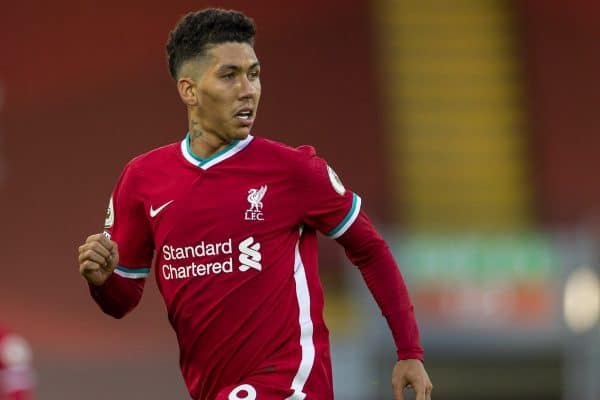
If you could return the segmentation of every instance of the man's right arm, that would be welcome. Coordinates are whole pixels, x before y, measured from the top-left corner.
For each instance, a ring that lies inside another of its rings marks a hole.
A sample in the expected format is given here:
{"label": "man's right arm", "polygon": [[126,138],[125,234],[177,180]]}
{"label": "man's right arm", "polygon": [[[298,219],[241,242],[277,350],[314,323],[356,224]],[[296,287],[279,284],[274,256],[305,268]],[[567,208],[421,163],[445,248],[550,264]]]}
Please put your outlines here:
{"label": "man's right arm", "polygon": [[[79,247],[79,271],[88,283],[91,296],[104,312],[116,318],[121,318],[134,308],[140,301],[145,283],[145,279],[148,274],[153,255],[153,244],[151,231],[144,206],[144,195],[141,189],[149,185],[139,180],[144,176],[136,172],[140,170],[135,167],[132,160],[123,170],[111,195],[104,223],[104,232],[89,236],[83,245]],[[121,245],[119,249],[117,243]]]}
{"label": "man's right arm", "polygon": [[88,283],[91,296],[105,313],[116,318],[122,318],[138,304],[142,296],[145,279],[130,279],[114,274],[114,270],[118,266],[119,258],[117,243],[109,239],[103,234],[96,234],[88,237],[83,245],[79,247],[79,269],[81,274]]}
{"label": "man's right arm", "polygon": [[123,317],[137,306],[142,296],[145,280],[144,278],[136,279],[132,279],[124,278],[113,273],[102,286],[96,286],[89,284],[90,293],[103,312],[115,318],[119,319]]}

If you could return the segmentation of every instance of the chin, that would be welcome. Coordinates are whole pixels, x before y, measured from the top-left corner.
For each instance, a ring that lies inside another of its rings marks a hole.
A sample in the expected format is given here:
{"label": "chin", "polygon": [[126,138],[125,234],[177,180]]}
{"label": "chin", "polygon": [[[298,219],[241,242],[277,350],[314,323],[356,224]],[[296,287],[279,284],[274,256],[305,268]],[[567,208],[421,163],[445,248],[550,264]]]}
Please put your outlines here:
{"label": "chin", "polygon": [[237,130],[231,137],[232,140],[242,140],[246,139],[249,135],[250,133],[250,129],[248,128],[244,128]]}

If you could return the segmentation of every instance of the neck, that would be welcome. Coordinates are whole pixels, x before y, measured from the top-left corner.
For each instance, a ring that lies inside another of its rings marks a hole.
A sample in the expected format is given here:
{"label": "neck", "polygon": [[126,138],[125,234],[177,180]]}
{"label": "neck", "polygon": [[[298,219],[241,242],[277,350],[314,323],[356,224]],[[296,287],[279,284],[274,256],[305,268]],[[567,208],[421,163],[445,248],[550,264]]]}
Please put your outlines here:
{"label": "neck", "polygon": [[207,132],[194,127],[190,123],[190,148],[193,153],[200,158],[205,159],[225,148],[229,143],[218,135],[214,133]]}

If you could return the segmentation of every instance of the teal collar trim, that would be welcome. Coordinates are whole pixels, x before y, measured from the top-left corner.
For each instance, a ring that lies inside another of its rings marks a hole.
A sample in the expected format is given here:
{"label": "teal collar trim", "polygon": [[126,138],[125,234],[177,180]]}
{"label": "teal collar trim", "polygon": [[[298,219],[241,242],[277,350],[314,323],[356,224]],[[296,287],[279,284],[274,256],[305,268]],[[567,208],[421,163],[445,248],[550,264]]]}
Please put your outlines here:
{"label": "teal collar trim", "polygon": [[205,170],[231,157],[235,154],[244,149],[252,140],[253,136],[250,135],[243,140],[236,140],[223,149],[206,158],[201,158],[192,152],[190,144],[191,140],[190,133],[188,132],[185,138],[181,143],[181,150],[185,159],[192,164]]}

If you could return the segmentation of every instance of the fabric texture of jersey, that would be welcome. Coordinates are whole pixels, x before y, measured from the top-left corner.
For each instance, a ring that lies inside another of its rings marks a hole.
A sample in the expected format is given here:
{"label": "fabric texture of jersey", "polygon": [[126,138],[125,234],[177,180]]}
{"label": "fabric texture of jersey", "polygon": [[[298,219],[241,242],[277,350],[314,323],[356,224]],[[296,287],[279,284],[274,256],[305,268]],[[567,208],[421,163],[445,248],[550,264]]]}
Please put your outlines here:
{"label": "fabric texture of jersey", "polygon": [[345,188],[325,161],[316,156],[313,147],[291,148],[269,140],[249,136],[207,159],[200,159],[191,152],[188,139],[160,148],[133,159],[125,168],[114,190],[106,221],[106,234],[118,243],[120,259],[115,278],[142,281],[150,272],[152,260],[157,282],[180,346],[180,364],[184,379],[193,398],[210,400],[222,395],[224,388],[235,390],[245,384],[259,386],[265,378],[281,399],[333,399],[328,331],[323,320],[323,295],[318,276],[316,231],[337,239],[353,224],[360,212],[361,197]]}

